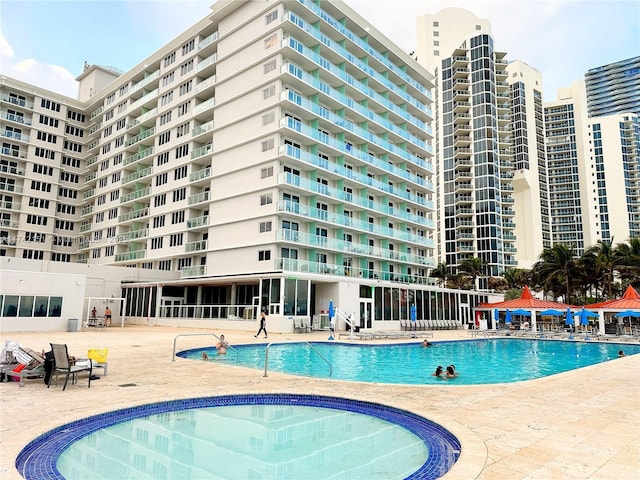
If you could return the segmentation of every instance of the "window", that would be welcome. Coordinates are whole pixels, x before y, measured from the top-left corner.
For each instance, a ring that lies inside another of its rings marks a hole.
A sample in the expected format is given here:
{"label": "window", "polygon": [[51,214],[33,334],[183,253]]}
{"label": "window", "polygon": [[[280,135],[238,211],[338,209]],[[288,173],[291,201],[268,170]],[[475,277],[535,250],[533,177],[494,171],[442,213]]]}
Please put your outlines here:
{"label": "window", "polygon": [[173,203],[178,202],[184,200],[186,197],[186,188],[182,188],[177,190],[173,191]]}
{"label": "window", "polygon": [[67,119],[82,123],[84,123],[86,118],[87,117],[83,114],[79,113],[69,109],[68,111],[67,109]]}
{"label": "window", "polygon": [[171,260],[162,260],[158,262],[158,269],[161,270],[166,271],[170,271],[171,269]]}
{"label": "window", "polygon": [[265,15],[265,24],[269,24],[278,19],[278,10],[275,10]]}
{"label": "window", "polygon": [[178,107],[177,111],[177,115],[180,116],[181,116],[188,113],[190,107],[191,101],[191,100],[188,101]]}
{"label": "window", "polygon": [[50,126],[56,128],[58,127],[59,123],[58,119],[43,115],[39,115],[39,123]]}
{"label": "window", "polygon": [[181,66],[181,76],[182,76],[186,74],[192,70],[194,65],[194,60],[192,59]]}
{"label": "window", "polygon": [[60,109],[61,105],[59,103],[51,101],[52,100],[47,100],[43,98],[41,101],[41,107],[49,109],[60,113]]}
{"label": "window", "polygon": [[262,168],[261,171],[261,179],[272,177],[274,173],[274,169],[271,165],[271,167]]}
{"label": "window", "polygon": [[171,116],[172,112],[170,111],[165,113],[160,116],[160,120],[159,122],[161,126],[171,121]]}
{"label": "window", "polygon": [[174,170],[174,180],[178,180],[186,177],[187,175],[187,165],[184,165]]}
{"label": "window", "polygon": [[272,229],[272,223],[271,221],[267,221],[265,222],[261,222],[259,225],[259,229],[260,233],[270,232]]}
{"label": "window", "polygon": [[269,48],[277,45],[277,34],[272,34],[271,36],[267,37],[264,41],[264,49]]}
{"label": "window", "polygon": [[263,64],[263,73],[266,74],[276,69],[276,60],[274,59],[270,60],[270,61]]}
{"label": "window", "polygon": [[163,76],[162,79],[162,85],[163,87],[168,85],[172,82],[174,81],[174,72],[172,72],[168,74]]}
{"label": "window", "polygon": [[153,228],[160,228],[165,226],[165,217],[163,214],[162,216],[158,216],[153,218]]}
{"label": "window", "polygon": [[263,90],[263,99],[267,99],[275,95],[275,85],[272,85],[268,87],[264,89]]}
{"label": "window", "polygon": [[271,251],[269,250],[262,250],[258,252],[258,257],[259,261],[269,261],[271,258]]}
{"label": "window", "polygon": [[264,152],[270,150],[274,148],[274,139],[269,139],[262,142],[261,141],[261,146],[262,152]]}
{"label": "window", "polygon": [[164,106],[168,104],[173,101],[173,91],[170,92],[166,94],[161,97],[161,106]]}
{"label": "window", "polygon": [[162,194],[155,197],[154,198],[154,206],[157,207],[164,205],[165,205],[166,201],[166,194]]}
{"label": "window", "polygon": [[158,145],[160,146],[170,141],[170,131],[168,131],[163,133],[158,136]]}
{"label": "window", "polygon": [[172,234],[170,237],[170,246],[179,246],[183,244],[183,236],[182,232],[177,234]]}
{"label": "window", "polygon": [[264,126],[274,122],[275,120],[275,112],[270,112],[262,116],[262,125]]}
{"label": "window", "polygon": [[188,134],[190,131],[190,122],[183,123],[185,124],[179,125],[176,129],[176,137],[179,138],[183,136]]}
{"label": "window", "polygon": [[152,238],[151,241],[151,249],[157,249],[162,248],[163,242],[163,237],[159,237],[155,238]]}
{"label": "window", "polygon": [[167,172],[163,172],[165,173],[162,173],[156,177],[156,187],[158,187],[167,183]]}
{"label": "window", "polygon": [[184,56],[193,50],[195,46],[195,39],[192,39],[184,45],[183,44],[182,51],[182,56]]}
{"label": "window", "polygon": [[169,66],[173,63],[175,62],[176,57],[176,53],[174,52],[164,58],[163,63],[163,67],[165,68]]}
{"label": "window", "polygon": [[172,219],[171,223],[174,224],[183,223],[185,218],[185,213],[182,209],[182,211],[173,212],[172,215]]}
{"label": "window", "polygon": [[169,152],[163,152],[163,153],[157,156],[156,158],[156,162],[158,166],[168,163],[169,159]]}
{"label": "window", "polygon": [[272,194],[270,193],[268,194],[264,194],[260,196],[260,205],[264,205],[271,204],[272,202]]}
{"label": "window", "polygon": [[[37,131],[37,139],[43,141],[50,143],[57,143],[57,136],[50,133],[43,132],[41,131]],[[17,139],[21,139],[22,133],[21,135],[21,130],[17,129],[13,129],[13,133],[9,131],[13,128],[7,126],[5,134],[10,137],[12,136]]]}
{"label": "window", "polygon": [[190,145],[186,144],[180,146],[176,148],[175,153],[175,157],[176,159],[181,158],[189,154],[189,146]]}
{"label": "window", "polygon": [[186,82],[179,87],[179,96],[182,96],[186,94],[192,90],[193,82],[193,80],[188,80],[190,81]]}

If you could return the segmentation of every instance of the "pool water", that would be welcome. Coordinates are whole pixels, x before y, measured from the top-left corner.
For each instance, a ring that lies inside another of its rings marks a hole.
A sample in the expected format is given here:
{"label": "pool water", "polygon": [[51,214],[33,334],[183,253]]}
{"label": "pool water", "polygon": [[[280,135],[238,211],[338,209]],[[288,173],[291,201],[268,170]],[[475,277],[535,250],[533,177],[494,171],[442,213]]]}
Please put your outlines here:
{"label": "pool water", "polygon": [[[508,383],[538,378],[592,365],[618,358],[618,350],[623,349],[626,355],[640,353],[640,345],[548,340],[510,339],[481,339],[463,341],[433,342],[431,347],[422,347],[421,343],[373,345],[320,342],[312,344],[331,364],[331,368],[307,343],[273,344],[269,349],[268,370],[297,375],[361,382],[412,384],[458,385]],[[238,365],[264,370],[266,344],[233,346],[238,350]],[[453,363],[458,373],[456,378],[447,380],[431,375],[439,364],[445,368]],[[198,349],[179,353],[188,358],[199,359],[203,351],[211,352],[216,350]],[[225,360],[235,365],[235,357],[230,357]]]}
{"label": "pool water", "polygon": [[16,466],[25,478],[86,479],[185,479],[322,479],[335,478],[368,479],[438,478],[446,473],[460,457],[460,443],[449,431],[427,419],[405,411],[372,403],[329,397],[306,395],[267,394],[263,395],[242,395],[191,399],[140,406],[99,415],[62,426],[31,442],[18,456]]}

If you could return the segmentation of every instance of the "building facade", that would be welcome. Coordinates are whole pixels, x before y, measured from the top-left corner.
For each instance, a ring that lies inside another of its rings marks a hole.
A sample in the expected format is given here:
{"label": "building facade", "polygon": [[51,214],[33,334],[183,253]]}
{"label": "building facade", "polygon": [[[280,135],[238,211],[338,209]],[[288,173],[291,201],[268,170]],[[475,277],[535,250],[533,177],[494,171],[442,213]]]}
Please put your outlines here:
{"label": "building facade", "polygon": [[118,266],[180,273],[180,281],[125,286],[125,317],[256,318],[259,308],[282,320],[282,331],[297,317],[311,318],[325,312],[331,299],[365,329],[406,319],[409,304],[420,303],[418,312],[468,321],[473,304],[486,300],[483,295],[437,291],[427,275],[435,263],[435,208],[432,75],[340,1],[252,2],[223,0],[212,5],[212,13],[128,72],[88,64],[79,78],[79,102],[8,79],[2,78],[3,188],[2,220],[3,256]]}
{"label": "building facade", "polygon": [[[418,38],[439,44],[422,46],[418,51],[418,61],[426,66],[435,64],[438,143],[437,153],[439,260],[453,270],[466,260],[476,257],[482,260],[484,270],[477,287],[488,288],[488,277],[502,275],[505,269],[517,265],[516,259],[513,184],[513,157],[511,129],[511,98],[507,76],[506,54],[495,50],[489,23],[462,9],[450,8],[433,15],[426,15],[418,19]],[[456,47],[448,52],[439,50],[440,43]]]}
{"label": "building facade", "polygon": [[585,77],[588,117],[604,116],[615,113],[633,113],[640,116],[640,56],[638,56],[594,68],[587,71]]}
{"label": "building facade", "polygon": [[550,220],[547,161],[545,149],[545,138],[542,81],[542,73],[521,61],[517,60],[507,65],[508,79],[511,89],[512,109],[511,114],[512,118],[513,168],[513,186],[516,258],[519,268],[531,268],[545,248],[551,247]]}

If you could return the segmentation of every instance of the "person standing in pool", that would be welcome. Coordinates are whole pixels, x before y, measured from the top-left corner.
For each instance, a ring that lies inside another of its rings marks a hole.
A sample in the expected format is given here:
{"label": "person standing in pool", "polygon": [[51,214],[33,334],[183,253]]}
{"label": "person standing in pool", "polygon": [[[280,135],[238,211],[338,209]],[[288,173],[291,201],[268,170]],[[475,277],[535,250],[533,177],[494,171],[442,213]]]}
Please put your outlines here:
{"label": "person standing in pool", "polygon": [[264,332],[264,338],[268,338],[268,336],[266,328],[266,312],[263,310],[260,315],[260,327],[258,331],[254,337],[258,338],[258,335],[262,332]]}
{"label": "person standing in pool", "polygon": [[220,335],[219,341],[216,345],[217,354],[219,355],[228,353],[227,352],[227,347],[230,345],[226,341],[223,333],[222,335]]}
{"label": "person standing in pool", "polygon": [[453,365],[449,365],[446,370],[446,378],[451,379],[449,378],[454,378],[458,376],[458,374],[455,370],[455,366],[452,364]]}
{"label": "person standing in pool", "polygon": [[443,376],[443,367],[439,365],[436,369],[432,376],[439,377]]}

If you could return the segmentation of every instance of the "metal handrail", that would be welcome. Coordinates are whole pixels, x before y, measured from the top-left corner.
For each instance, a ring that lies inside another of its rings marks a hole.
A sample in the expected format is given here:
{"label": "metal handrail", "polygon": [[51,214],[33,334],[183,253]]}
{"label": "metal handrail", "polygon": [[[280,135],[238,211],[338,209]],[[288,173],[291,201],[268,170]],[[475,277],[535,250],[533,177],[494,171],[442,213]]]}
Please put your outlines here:
{"label": "metal handrail", "polygon": [[[311,343],[307,341],[306,344],[316,353],[329,365],[330,371],[329,376],[332,376],[332,366],[331,362],[314,347]],[[265,352],[265,357],[264,377],[268,377],[267,371],[268,367],[268,357],[269,349],[274,343],[272,342],[267,345]],[[280,342],[280,344],[284,344],[286,342]]]}
{"label": "metal handrail", "polygon": [[[174,338],[173,353],[172,361],[175,362],[176,354],[176,344],[178,337],[191,336],[204,336],[211,335],[213,336],[220,341],[222,340],[216,335],[212,333],[207,333],[205,334],[182,334],[178,335]],[[227,343],[227,348],[233,350],[236,354],[236,364],[239,360],[239,354],[237,350],[225,341],[226,345]]]}

